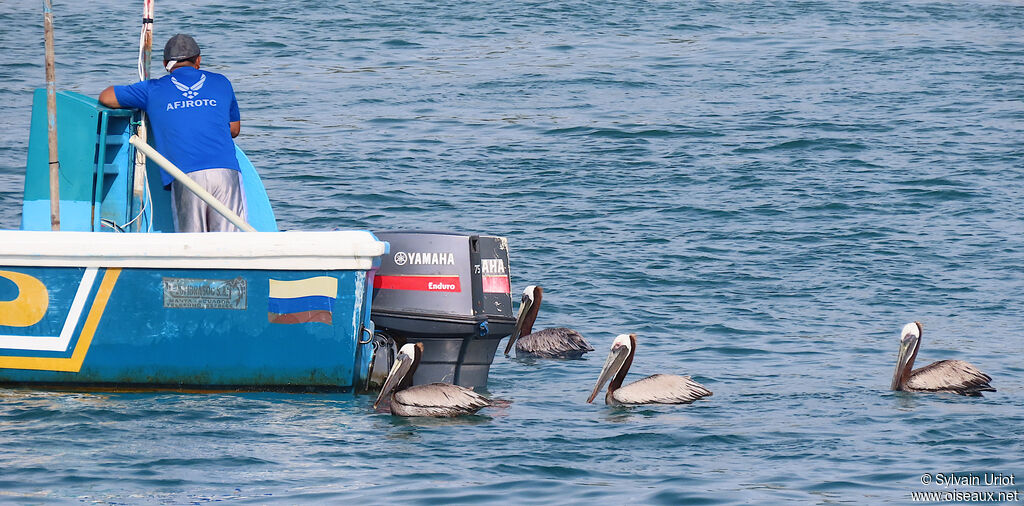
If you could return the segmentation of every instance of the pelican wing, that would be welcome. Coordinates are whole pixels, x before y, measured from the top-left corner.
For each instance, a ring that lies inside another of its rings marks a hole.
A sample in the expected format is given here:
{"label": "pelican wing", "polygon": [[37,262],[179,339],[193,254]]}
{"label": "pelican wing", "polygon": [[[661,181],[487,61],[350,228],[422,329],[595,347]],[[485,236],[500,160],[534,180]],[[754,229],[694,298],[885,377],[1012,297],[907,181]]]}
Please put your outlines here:
{"label": "pelican wing", "polygon": [[972,396],[980,396],[983,391],[996,391],[989,383],[992,378],[967,362],[958,360],[943,360],[915,370],[911,374],[909,379],[906,383],[906,390],[917,391],[946,392]]}
{"label": "pelican wing", "polygon": [[491,405],[490,401],[485,397],[469,389],[460,386],[444,383],[434,383],[430,384],[414,386],[394,393],[392,400],[392,409],[395,414],[402,416],[456,416],[474,413],[480,409]]}
{"label": "pelican wing", "polygon": [[554,358],[579,356],[584,353],[594,351],[593,347],[587,342],[579,332],[568,328],[550,328],[534,332],[517,340],[516,345],[517,354],[522,353],[548,358]]}
{"label": "pelican wing", "polygon": [[712,395],[712,392],[700,384],[694,381],[688,376],[683,376],[663,374],[656,374],[627,385],[615,390],[612,394],[613,399],[621,404],[681,404],[690,403],[701,398]]}

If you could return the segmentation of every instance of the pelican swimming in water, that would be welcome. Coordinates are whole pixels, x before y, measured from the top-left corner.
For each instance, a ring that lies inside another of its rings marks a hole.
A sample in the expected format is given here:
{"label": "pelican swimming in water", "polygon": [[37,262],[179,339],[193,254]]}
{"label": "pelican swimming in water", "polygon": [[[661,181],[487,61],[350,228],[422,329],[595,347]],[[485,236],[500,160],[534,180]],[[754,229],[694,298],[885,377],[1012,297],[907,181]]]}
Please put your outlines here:
{"label": "pelican swimming in water", "polygon": [[461,386],[445,383],[436,383],[412,386],[413,376],[423,353],[423,343],[410,343],[402,346],[374,405],[374,410],[390,393],[390,410],[393,415],[400,416],[451,417],[473,414],[482,408],[493,405],[488,399],[470,389]]}
{"label": "pelican swimming in water", "polygon": [[524,356],[543,358],[562,358],[573,359],[580,358],[583,354],[594,350],[578,331],[563,327],[542,329],[536,332],[531,331],[535,322],[540,308],[543,289],[537,285],[530,285],[523,291],[518,317],[504,353],[508,355],[515,344],[517,357]]}
{"label": "pelican swimming in water", "polygon": [[612,345],[611,350],[587,403],[592,402],[605,383],[611,378],[604,401],[609,405],[672,404],[686,404],[707,396],[711,396],[712,392],[687,376],[664,374],[655,374],[622,387],[622,383],[632,363],[636,346],[636,334],[623,334],[616,337]]}
{"label": "pelican swimming in water", "polygon": [[893,376],[891,389],[898,391],[927,392],[944,392],[970,396],[981,396],[984,391],[996,392],[989,382],[992,378],[967,362],[959,360],[941,360],[916,370],[912,370],[920,345],[923,328],[921,323],[914,321],[903,326],[896,369]]}

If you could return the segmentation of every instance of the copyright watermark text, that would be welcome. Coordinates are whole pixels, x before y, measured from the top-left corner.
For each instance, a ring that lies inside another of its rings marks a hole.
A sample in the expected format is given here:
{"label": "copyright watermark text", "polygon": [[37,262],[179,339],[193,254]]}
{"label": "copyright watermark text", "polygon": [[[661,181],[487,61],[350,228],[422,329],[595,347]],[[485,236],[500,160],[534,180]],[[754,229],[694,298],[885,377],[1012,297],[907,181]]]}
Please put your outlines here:
{"label": "copyright watermark text", "polygon": [[[1021,502],[1024,498],[1020,490],[984,490],[984,487],[1005,487],[1016,486],[1015,476],[1011,474],[995,473],[923,473],[920,477],[920,484],[934,488],[941,486],[941,490],[923,490],[910,492],[911,500],[915,502]],[[982,489],[970,489],[969,487]]]}

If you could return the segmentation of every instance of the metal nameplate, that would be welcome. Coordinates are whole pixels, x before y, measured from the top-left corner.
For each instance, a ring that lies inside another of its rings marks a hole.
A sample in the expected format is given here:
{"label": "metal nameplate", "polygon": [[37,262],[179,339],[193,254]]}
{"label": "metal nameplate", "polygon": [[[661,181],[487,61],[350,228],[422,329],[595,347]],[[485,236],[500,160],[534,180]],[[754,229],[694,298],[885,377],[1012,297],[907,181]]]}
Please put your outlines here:
{"label": "metal nameplate", "polygon": [[162,281],[163,289],[163,307],[168,308],[223,309],[243,310],[247,309],[247,281],[241,277],[227,280],[211,279],[174,278],[163,277]]}

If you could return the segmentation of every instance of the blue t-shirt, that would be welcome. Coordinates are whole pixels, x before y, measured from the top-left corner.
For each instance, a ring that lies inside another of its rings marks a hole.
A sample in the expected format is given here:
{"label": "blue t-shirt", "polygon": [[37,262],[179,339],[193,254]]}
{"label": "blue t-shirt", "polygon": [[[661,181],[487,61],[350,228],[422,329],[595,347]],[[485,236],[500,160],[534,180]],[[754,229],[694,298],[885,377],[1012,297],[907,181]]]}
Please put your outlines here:
{"label": "blue t-shirt", "polygon": [[[226,76],[189,67],[180,67],[164,77],[140,82],[127,86],[114,86],[116,100],[122,107],[143,109],[147,112],[155,138],[155,148],[185,173],[212,168],[239,169],[229,123],[240,120],[238,105],[231,85]],[[161,170],[164,187],[169,185],[173,179]]]}

